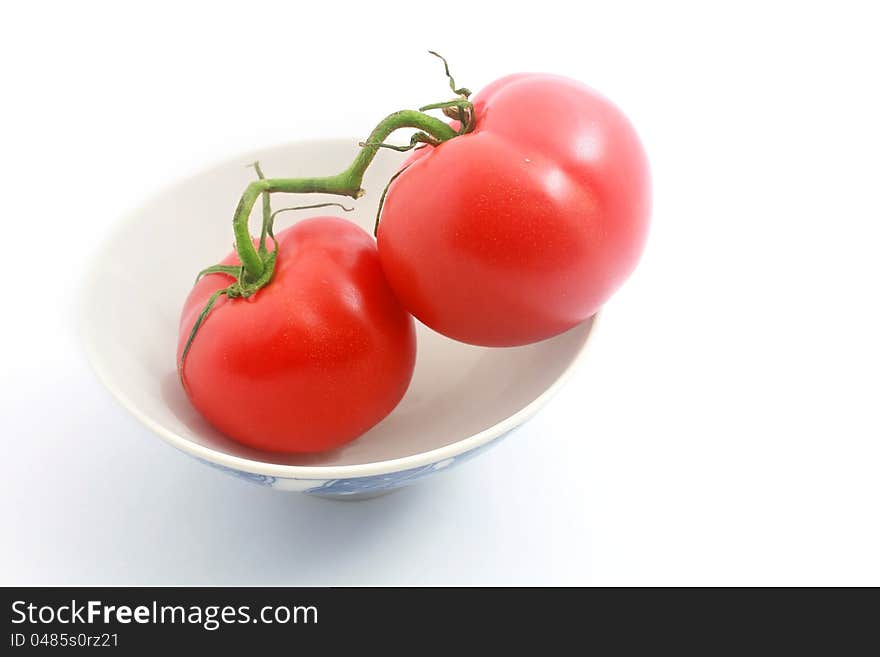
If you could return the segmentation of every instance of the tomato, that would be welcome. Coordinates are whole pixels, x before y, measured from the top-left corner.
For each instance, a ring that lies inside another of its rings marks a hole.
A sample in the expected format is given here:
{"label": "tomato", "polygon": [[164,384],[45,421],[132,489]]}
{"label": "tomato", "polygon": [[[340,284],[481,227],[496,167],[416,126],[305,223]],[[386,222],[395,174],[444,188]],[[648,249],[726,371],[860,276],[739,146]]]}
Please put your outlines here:
{"label": "tomato", "polygon": [[[198,331],[182,364],[181,379],[192,403],[210,423],[226,435],[250,447],[276,452],[317,452],[337,447],[361,435],[392,411],[406,390],[413,372],[416,349],[413,320],[394,297],[382,273],[374,240],[358,226],[337,217],[318,217],[302,221],[277,234],[277,260],[272,281],[249,298],[220,297]],[[193,325],[212,294],[230,284],[230,276],[210,273],[198,282],[185,302],[180,323],[178,363]],[[238,257],[230,254],[223,264],[238,264]]]}
{"label": "tomato", "polygon": [[516,74],[494,82],[473,98],[476,129],[432,148],[421,149],[388,189],[378,228],[378,253],[388,280],[403,305],[422,322],[442,334],[464,342],[488,346],[513,346],[546,339],[592,316],[635,268],[646,238],[650,208],[650,182],[646,157],[634,128],[618,108],[583,83],[547,74]]}

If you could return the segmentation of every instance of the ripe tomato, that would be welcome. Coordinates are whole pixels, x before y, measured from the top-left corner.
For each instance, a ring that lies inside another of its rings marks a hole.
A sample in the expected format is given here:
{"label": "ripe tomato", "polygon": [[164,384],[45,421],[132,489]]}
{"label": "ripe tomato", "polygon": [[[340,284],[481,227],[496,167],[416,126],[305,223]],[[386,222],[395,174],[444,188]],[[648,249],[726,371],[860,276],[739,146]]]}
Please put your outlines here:
{"label": "ripe tomato", "polygon": [[632,125],[614,105],[580,82],[546,74],[516,74],[492,83],[474,98],[475,130],[430,149],[422,149],[388,189],[378,229],[378,248],[383,269],[398,298],[411,313],[434,330],[460,341],[487,346],[511,346],[533,342],[558,334],[594,314],[634,269],[645,242],[650,208],[650,183],[646,157]]}
{"label": "ripe tomato", "polygon": [[[211,424],[228,436],[254,448],[277,452],[315,452],[334,448],[359,436],[386,416],[402,398],[413,373],[416,349],[413,321],[393,295],[383,275],[373,238],[351,222],[331,216],[307,219],[277,234],[277,260],[272,281],[251,297],[230,299],[221,296],[200,328],[183,363],[181,377],[189,399]],[[191,329],[211,294],[231,283],[228,276],[212,273],[197,283],[185,303],[180,323],[178,363]],[[237,255],[229,255],[223,264],[238,264]]]}

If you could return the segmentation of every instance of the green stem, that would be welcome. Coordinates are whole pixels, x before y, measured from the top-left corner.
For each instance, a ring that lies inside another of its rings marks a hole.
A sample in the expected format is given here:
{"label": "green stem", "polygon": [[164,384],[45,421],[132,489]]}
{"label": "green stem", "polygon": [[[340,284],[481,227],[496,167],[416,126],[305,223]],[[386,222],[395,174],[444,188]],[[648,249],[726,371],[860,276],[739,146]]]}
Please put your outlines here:
{"label": "green stem", "polygon": [[[268,253],[266,243],[268,225],[271,219],[271,203],[270,194],[267,192],[262,195],[262,225],[258,251],[263,260]],[[259,161],[255,161],[252,165],[256,172],[259,179],[265,179],[265,176],[259,163]]]}
{"label": "green stem", "polygon": [[357,199],[364,194],[361,186],[365,172],[379,150],[379,145],[395,130],[403,128],[413,128],[423,131],[440,142],[454,138],[459,134],[444,121],[414,110],[402,110],[388,116],[380,122],[365,141],[367,145],[361,149],[351,165],[340,174],[324,177],[300,178],[272,178],[256,180],[247,186],[234,213],[233,226],[236,243],[236,249],[248,279],[255,280],[263,274],[265,267],[263,260],[254,245],[248,227],[248,221],[252,208],[261,194],[279,193],[322,193],[346,196]]}

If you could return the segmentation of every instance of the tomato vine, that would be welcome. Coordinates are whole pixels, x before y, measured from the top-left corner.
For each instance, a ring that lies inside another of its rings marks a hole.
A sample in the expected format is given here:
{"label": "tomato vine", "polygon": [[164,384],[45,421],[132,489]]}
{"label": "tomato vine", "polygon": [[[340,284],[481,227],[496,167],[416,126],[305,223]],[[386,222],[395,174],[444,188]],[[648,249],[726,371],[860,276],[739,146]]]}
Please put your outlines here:
{"label": "tomato vine", "polygon": [[[325,207],[333,205],[349,209],[334,203],[325,203],[271,211],[270,195],[274,193],[309,194],[314,193],[330,194],[358,199],[364,194],[362,184],[365,173],[381,147],[404,152],[425,145],[434,146],[474,130],[473,107],[468,98],[471,93],[469,89],[456,86],[445,58],[433,51],[428,52],[442,60],[449,85],[456,97],[452,100],[425,105],[416,110],[400,110],[385,117],[373,130],[365,141],[358,143],[361,149],[349,167],[336,175],[320,177],[280,178],[266,178],[258,161],[253,163],[258,179],[250,183],[243,192],[233,216],[233,230],[235,238],[235,249],[241,265],[214,265],[201,271],[196,280],[207,274],[224,274],[236,279],[227,287],[216,291],[209,299],[193,326],[180,357],[178,369],[181,376],[184,362],[199,329],[221,295],[230,298],[248,298],[271,281],[277,257],[276,249],[269,250],[266,238],[274,239],[273,226],[275,216],[280,212],[298,209]],[[262,225],[258,247],[254,246],[249,227],[249,218],[258,198],[262,198]],[[417,130],[407,146],[397,146],[385,143],[385,139],[398,129],[412,128]],[[439,109],[446,116],[459,122],[458,129],[424,112]],[[383,201],[388,187],[382,193]]]}

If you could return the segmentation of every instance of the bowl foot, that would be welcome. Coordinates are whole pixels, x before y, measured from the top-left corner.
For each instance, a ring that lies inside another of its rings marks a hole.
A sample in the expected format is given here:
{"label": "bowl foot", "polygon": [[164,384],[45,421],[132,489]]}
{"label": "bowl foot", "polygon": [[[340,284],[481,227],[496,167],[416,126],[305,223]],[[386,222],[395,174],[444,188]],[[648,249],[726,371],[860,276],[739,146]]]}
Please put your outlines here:
{"label": "bowl foot", "polygon": [[335,501],[348,502],[362,501],[382,497],[398,491],[399,487],[390,488],[360,493],[346,494],[332,494],[308,493],[312,496]]}

